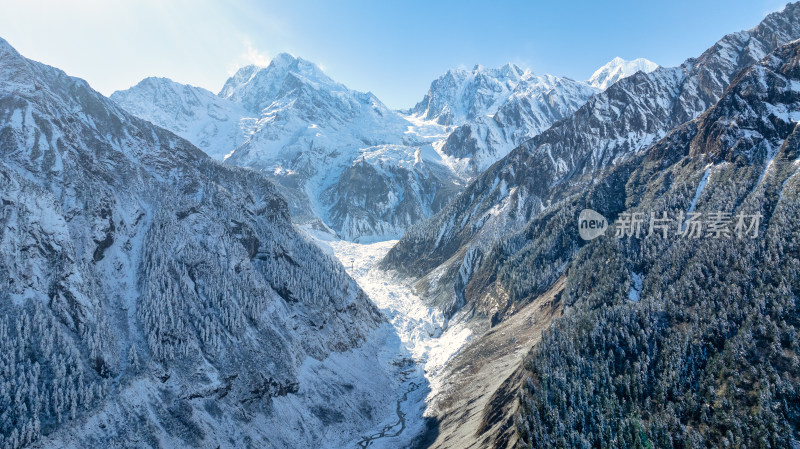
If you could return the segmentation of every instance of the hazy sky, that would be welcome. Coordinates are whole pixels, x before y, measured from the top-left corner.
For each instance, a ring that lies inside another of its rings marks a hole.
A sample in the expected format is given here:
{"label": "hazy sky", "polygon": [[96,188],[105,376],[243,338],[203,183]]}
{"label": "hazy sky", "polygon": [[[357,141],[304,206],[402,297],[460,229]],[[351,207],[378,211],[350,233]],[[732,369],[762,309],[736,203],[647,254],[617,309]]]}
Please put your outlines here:
{"label": "hazy sky", "polygon": [[431,81],[451,67],[498,66],[510,61],[537,72],[586,79],[600,66],[617,55],[626,59],[644,57],[666,66],[678,65],[687,57],[696,56],[725,34],[754,26],[769,12],[781,9],[785,0],[560,1],[440,1],[368,1],[136,0],[92,0],[76,1],[0,0],[0,35],[27,57],[64,69],[68,74],[84,78],[95,88],[105,94],[131,86],[146,76],[163,76],[218,92],[225,80],[236,68],[249,63],[267,64],[270,58],[283,50],[317,63],[334,79],[354,89],[373,92],[392,108],[408,108],[421,99]]}

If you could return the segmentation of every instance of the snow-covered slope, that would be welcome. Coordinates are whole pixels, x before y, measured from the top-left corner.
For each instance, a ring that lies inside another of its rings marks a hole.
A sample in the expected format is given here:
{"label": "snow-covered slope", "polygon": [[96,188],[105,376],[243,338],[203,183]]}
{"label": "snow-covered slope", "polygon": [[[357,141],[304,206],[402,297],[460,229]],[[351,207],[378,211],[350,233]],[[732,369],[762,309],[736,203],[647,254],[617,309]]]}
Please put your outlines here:
{"label": "snow-covered slope", "polygon": [[325,188],[321,195],[321,202],[330,205],[326,222],[346,238],[367,241],[389,237],[398,238],[403,234],[407,226],[431,215],[443,207],[461,188],[450,180],[454,179],[452,172],[438,161],[439,157],[430,145],[417,148],[399,145],[380,145],[363,149],[359,159],[345,168],[333,184]]}
{"label": "snow-covered slope", "polygon": [[640,71],[644,73],[649,73],[659,68],[658,64],[643,58],[639,58],[628,61],[616,56],[615,58],[594,72],[588,81],[589,84],[597,89],[604,90],[621,79],[626,78]]}
{"label": "snow-covered slope", "polygon": [[[289,203],[293,219],[299,222],[319,220],[349,240],[397,237],[409,225],[429,216],[440,208],[457,190],[457,178],[447,167],[431,144],[444,138],[445,128],[435,123],[415,120],[387,108],[373,94],[354,91],[330,79],[314,64],[287,54],[280,54],[266,67],[248,66],[241,69],[226,82],[219,95],[213,98],[203,94],[198,102],[198,89],[163,81],[169,88],[144,82],[127,91],[116,93],[111,97],[135,114],[182,135],[201,146],[207,139],[195,130],[214,129],[222,142],[211,144],[224,149],[212,153],[217,156],[230,153],[226,163],[258,169],[277,182]],[[186,104],[200,103],[196,108],[232,111],[239,114],[238,119],[221,123],[214,114],[182,113]],[[368,202],[356,192],[373,185],[387,187],[370,193],[378,195]],[[175,100],[160,101],[160,91],[179,92]],[[362,170],[364,162],[372,167]]]}
{"label": "snow-covered slope", "polygon": [[389,341],[397,338],[377,309],[336,260],[294,230],[286,204],[272,183],[253,171],[220,164],[179,136],[131,115],[80,80],[51,67],[25,59],[0,38],[0,274],[0,446],[17,448],[37,440],[38,447],[337,447],[396,417],[396,391],[402,380],[399,374],[373,362]]}
{"label": "snow-covered slope", "polygon": [[360,440],[359,444],[377,448],[418,447],[424,446],[407,443],[418,439],[431,418],[432,406],[443,394],[443,371],[453,358],[472,337],[472,331],[464,325],[448,326],[442,311],[423,302],[405,280],[379,269],[377,264],[396,241],[390,241],[362,244],[332,239],[325,233],[308,230],[322,247],[336,256],[373,301],[389,319],[399,338],[398,346],[386,348],[397,352],[377,362],[403,365],[406,372],[406,390],[398,399],[398,409],[404,416]]}
{"label": "snow-covered slope", "polygon": [[244,141],[248,133],[245,109],[240,105],[220,97],[205,89],[177,83],[165,78],[150,77],[127,90],[115,92],[110,98],[129,112],[152,123],[169,130],[190,141],[215,159],[222,159]]}
{"label": "snow-covered slope", "polygon": [[288,55],[278,55],[268,67],[258,69],[250,76],[251,67],[244,67],[226,83],[220,95],[240,103],[256,115],[252,138],[231,155],[230,162],[240,165],[266,169],[270,171],[293,171],[309,176],[317,173],[333,164],[344,162],[351,163],[359,156],[361,148],[382,144],[404,144],[409,124],[404,118],[385,107],[374,95],[350,90],[326,77],[312,64],[298,58],[292,64],[287,64]]}

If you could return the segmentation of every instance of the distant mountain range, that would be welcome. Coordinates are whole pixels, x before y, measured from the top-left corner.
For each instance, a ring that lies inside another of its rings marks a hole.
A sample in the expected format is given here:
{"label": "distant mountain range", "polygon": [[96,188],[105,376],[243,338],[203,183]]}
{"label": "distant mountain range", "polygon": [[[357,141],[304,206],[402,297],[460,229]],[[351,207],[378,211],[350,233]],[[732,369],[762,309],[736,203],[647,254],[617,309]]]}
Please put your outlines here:
{"label": "distant mountain range", "polygon": [[280,54],[266,67],[249,66],[241,69],[226,82],[219,95],[166,80],[145,80],[129,90],[114,93],[111,98],[129,111],[177,133],[204,148],[209,154],[230,164],[258,169],[276,182],[289,202],[293,219],[298,222],[316,222],[319,226],[332,228],[343,237],[350,239],[400,236],[407,225],[429,216],[443,205],[457,190],[457,180],[431,146],[445,130],[439,125],[414,123],[400,113],[387,109],[374,95],[353,91],[329,78],[314,64],[287,54]]}
{"label": "distant mountain range", "polygon": [[[406,228],[436,213],[461,189],[464,183],[526,139],[538,133],[581,106],[597,90],[586,83],[548,75],[537,76],[512,64],[495,69],[452,70],[433,82],[427,95],[410,112],[391,111],[372,94],[353,91],[329,78],[314,64],[287,54],[280,54],[267,67],[245,66],[229,79],[218,94],[165,79],[148,78],[128,90],[116,92],[110,98],[132,113],[172,131],[197,145],[211,156],[231,164],[258,169],[277,182],[289,203],[294,221],[326,227],[347,240],[370,240],[401,236]],[[624,64],[613,71],[616,77],[628,75],[639,65]]]}

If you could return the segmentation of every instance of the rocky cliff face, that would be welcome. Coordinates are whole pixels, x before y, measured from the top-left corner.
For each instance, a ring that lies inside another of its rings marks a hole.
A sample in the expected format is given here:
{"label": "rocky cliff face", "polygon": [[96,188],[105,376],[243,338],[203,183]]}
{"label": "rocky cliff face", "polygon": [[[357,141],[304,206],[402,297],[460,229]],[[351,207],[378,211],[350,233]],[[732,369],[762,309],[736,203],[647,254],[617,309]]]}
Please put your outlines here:
{"label": "rocky cliff face", "polygon": [[455,69],[451,70],[431,83],[430,89],[423,99],[412,108],[411,113],[429,120],[433,120],[443,125],[457,126],[482,116],[494,114],[527,73],[514,64],[508,64],[496,69],[487,69],[480,65],[476,65],[472,70]]}
{"label": "rocky cliff face", "polygon": [[436,154],[430,146],[417,149],[405,147],[379,146],[367,149],[360,159],[342,171],[337,180],[322,193],[322,201],[331,204],[327,222],[342,235],[364,241],[374,238],[400,238],[409,224],[419,222],[444,207],[447,203],[460,189],[457,180],[449,169],[439,164],[429,162],[421,153],[426,152]]}
{"label": "rocky cliff face", "polygon": [[557,121],[569,116],[598,91],[586,83],[548,75],[538,75],[528,72],[521,77],[512,90],[508,92],[496,108],[475,116],[454,130],[448,137],[441,150],[445,154],[456,159],[455,169],[464,177],[473,178],[481,173],[521,143],[545,130]]}

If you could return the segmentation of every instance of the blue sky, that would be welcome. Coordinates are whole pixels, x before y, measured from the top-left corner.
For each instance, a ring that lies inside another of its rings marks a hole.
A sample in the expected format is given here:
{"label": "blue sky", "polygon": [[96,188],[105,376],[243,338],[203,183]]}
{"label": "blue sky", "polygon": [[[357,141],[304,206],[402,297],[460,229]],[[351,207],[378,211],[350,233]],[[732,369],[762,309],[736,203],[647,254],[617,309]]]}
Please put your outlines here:
{"label": "blue sky", "polygon": [[248,63],[267,63],[274,54],[286,51],[319,64],[328,75],[354,89],[373,92],[392,108],[407,108],[422,98],[432,80],[452,67],[498,66],[510,61],[537,72],[586,79],[598,67],[617,55],[626,59],[644,57],[666,66],[679,65],[686,57],[696,56],[725,34],[754,26],[768,13],[782,8],[786,1],[764,0],[576,1],[378,1],[319,1],[285,0],[279,2],[244,0],[217,1],[199,0],[84,0],[80,1],[0,0],[0,35],[26,56],[61,68],[70,74],[84,78],[105,95],[130,86],[147,76],[164,76],[217,92],[234,69]]}

